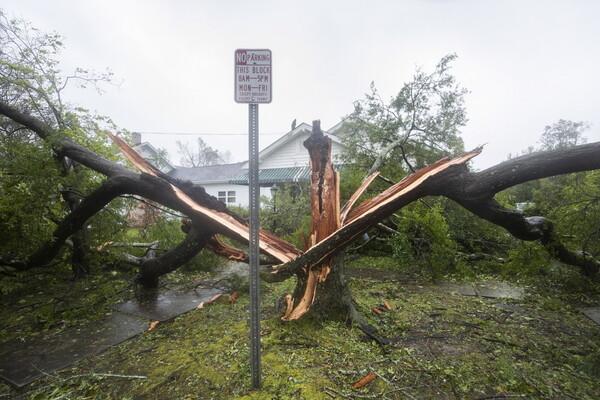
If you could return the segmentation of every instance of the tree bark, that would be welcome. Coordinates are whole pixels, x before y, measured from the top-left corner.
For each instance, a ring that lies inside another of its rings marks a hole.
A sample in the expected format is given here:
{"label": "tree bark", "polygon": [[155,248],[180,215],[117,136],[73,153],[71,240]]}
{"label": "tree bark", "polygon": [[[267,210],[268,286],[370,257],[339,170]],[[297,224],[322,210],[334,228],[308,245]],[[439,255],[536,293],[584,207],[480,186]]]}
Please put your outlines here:
{"label": "tree bark", "polygon": [[142,261],[139,274],[136,281],[146,288],[157,288],[159,281],[159,277],[177,269],[182,265],[189,261],[201,250],[205,247],[209,239],[212,235],[200,229],[196,229],[193,225],[192,228],[187,234],[184,240],[159,258],[152,258]]}
{"label": "tree bark", "polygon": [[[314,121],[311,136],[303,143],[309,152],[311,171],[310,198],[311,206],[311,232],[309,246],[313,246],[340,228],[339,189],[339,175],[334,169],[331,160],[331,139],[325,137],[320,127],[320,121]],[[290,321],[299,318],[310,310],[314,313],[328,315],[333,315],[352,306],[346,302],[351,298],[348,293],[346,284],[343,279],[343,257],[338,257],[335,263],[330,259],[324,259],[317,263],[305,265],[297,270],[297,283],[293,296],[288,299],[288,309],[282,319]],[[328,295],[329,290],[334,290],[337,295],[333,296]]]}
{"label": "tree bark", "polygon": [[24,262],[8,264],[17,269],[24,270],[38,266],[43,266],[49,263],[58,253],[67,239],[78,232],[93,215],[100,211],[111,201],[116,197],[120,195],[128,192],[133,184],[132,180],[124,177],[117,176],[108,179],[81,201],[77,207],[62,220],[53,233],[52,239],[43,245]]}
{"label": "tree bark", "polygon": [[[194,222],[195,232],[163,257],[141,266],[139,282],[151,286],[155,285],[159,276],[174,270],[191,257],[191,248],[197,253],[215,234],[223,234],[243,243],[247,243],[249,228],[245,221],[200,187],[194,187],[192,183],[175,180],[162,173],[148,163],[124,142],[115,136],[109,134],[137,167],[141,168],[142,174],[132,171],[119,164],[106,159],[78,144],[67,139],[52,137],[53,151],[60,157],[67,157],[109,178],[95,190],[84,198],[57,226],[50,241],[44,244],[26,260],[0,259],[0,263],[22,270],[38,266],[45,266],[55,257],[69,237],[73,237],[85,224],[88,219],[104,207],[117,196],[125,194],[134,194],[156,202],[189,216]],[[262,253],[276,262],[287,262],[302,253],[292,245],[261,230]],[[34,132],[43,140],[49,140],[54,134],[51,128],[43,122],[0,101],[0,113]],[[211,240],[213,248],[224,250],[223,244]],[[239,253],[229,249],[230,255],[244,258]],[[190,240],[201,237],[196,245],[190,246]]]}
{"label": "tree bark", "polygon": [[[307,141],[313,169],[312,174],[311,199],[313,211],[311,246],[304,254],[289,243],[264,231],[260,232],[261,252],[280,265],[270,269],[264,276],[272,281],[287,279],[296,273],[298,284],[286,319],[296,319],[313,307],[315,312],[351,315],[355,312],[343,276],[341,253],[352,241],[410,202],[429,195],[442,195],[452,199],[480,217],[505,228],[516,237],[525,240],[539,240],[553,256],[570,264],[579,265],[586,274],[594,274],[600,266],[598,261],[569,250],[555,235],[551,221],[541,217],[526,218],[519,212],[504,208],[495,201],[494,195],[503,189],[531,180],[559,174],[600,169],[600,143],[593,143],[566,150],[537,153],[513,159],[478,173],[470,172],[464,164],[481,152],[480,148],[456,157],[443,159],[417,172],[391,187],[383,193],[351,210],[349,206],[340,213],[338,179],[331,165],[329,143],[316,123],[311,138]],[[159,276],[175,269],[208,244],[219,252],[241,258],[245,256],[211,239],[217,233],[247,244],[249,228],[246,223],[215,198],[188,182],[177,181],[163,174],[144,160],[119,138],[111,136],[127,156],[143,173],[137,173],[106,159],[65,138],[52,138],[54,150],[60,157],[67,157],[106,176],[107,180],[88,196],[59,224],[50,242],[44,245],[24,262],[0,260],[5,264],[24,269],[47,264],[57,253],[67,239],[80,229],[92,215],[99,211],[117,195],[134,194],[156,202],[187,215],[193,222],[193,226],[185,240],[161,258],[144,263],[140,270],[140,282],[150,286],[156,285]],[[38,134],[41,139],[48,140],[53,134],[52,130],[42,122],[0,102],[0,113]]]}
{"label": "tree bark", "polygon": [[460,167],[448,172],[443,185],[439,185],[429,194],[446,196],[480,217],[504,228],[516,238],[527,241],[539,240],[551,257],[567,264],[579,267],[586,276],[596,275],[600,269],[600,261],[590,256],[569,249],[556,234],[552,221],[542,216],[526,217],[519,211],[507,208],[499,204],[493,197],[499,192],[515,185],[533,180],[556,175],[600,169],[600,141],[567,149],[535,153],[512,159],[477,173],[470,172],[465,166]]}

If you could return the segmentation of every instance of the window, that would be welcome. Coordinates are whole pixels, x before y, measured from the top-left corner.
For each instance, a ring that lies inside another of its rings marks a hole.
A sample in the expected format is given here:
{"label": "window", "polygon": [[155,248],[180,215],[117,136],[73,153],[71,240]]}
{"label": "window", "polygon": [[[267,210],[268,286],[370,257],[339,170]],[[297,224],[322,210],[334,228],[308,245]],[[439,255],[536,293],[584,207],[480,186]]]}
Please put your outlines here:
{"label": "window", "polygon": [[227,194],[227,202],[230,203],[235,203],[236,201],[236,192],[234,191],[228,191]]}
{"label": "window", "polygon": [[235,203],[236,201],[236,192],[234,191],[218,191],[218,200],[225,203]]}

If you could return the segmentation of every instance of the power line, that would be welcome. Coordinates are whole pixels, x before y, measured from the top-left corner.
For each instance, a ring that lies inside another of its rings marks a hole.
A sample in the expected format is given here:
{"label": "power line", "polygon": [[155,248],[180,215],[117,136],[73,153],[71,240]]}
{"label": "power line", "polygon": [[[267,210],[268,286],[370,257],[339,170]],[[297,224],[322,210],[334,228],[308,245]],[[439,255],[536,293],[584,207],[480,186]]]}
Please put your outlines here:
{"label": "power line", "polygon": [[[146,135],[176,135],[199,136],[247,136],[249,133],[205,133],[183,132],[153,132],[135,131],[135,132]],[[267,135],[284,135],[280,132],[274,133],[262,133],[261,131],[260,136]]]}

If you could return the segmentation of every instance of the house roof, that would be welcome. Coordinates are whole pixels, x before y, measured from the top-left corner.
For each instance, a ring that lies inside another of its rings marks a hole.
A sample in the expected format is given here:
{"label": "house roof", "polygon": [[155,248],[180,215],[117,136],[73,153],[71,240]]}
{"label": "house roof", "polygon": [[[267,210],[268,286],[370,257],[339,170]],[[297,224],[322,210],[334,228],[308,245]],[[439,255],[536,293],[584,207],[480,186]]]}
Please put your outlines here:
{"label": "house roof", "polygon": [[159,162],[164,165],[159,169],[163,172],[167,173],[177,168],[172,164],[171,164],[167,158],[160,156],[160,152],[151,144],[149,142],[137,143],[133,148],[135,150],[143,157],[152,163],[157,163],[156,157],[161,157],[160,158]]}
{"label": "house roof", "polygon": [[[292,140],[299,135],[304,132],[312,133],[312,126],[306,123],[302,122],[292,130],[287,133],[271,144],[259,152],[259,162]],[[341,143],[341,141],[334,133],[341,125],[343,121],[342,121],[327,131],[323,130],[323,132],[331,138],[333,142]],[[242,167],[244,169],[248,169],[249,166],[247,160]]]}
{"label": "house roof", "polygon": [[[259,184],[267,184],[307,182],[310,182],[310,167],[305,166],[303,167],[292,167],[282,168],[260,169],[259,171]],[[230,184],[247,185],[249,184],[249,174],[245,169],[244,172],[238,176],[228,181]],[[335,171],[340,171],[345,165],[334,165]]]}
{"label": "house roof", "polygon": [[[238,163],[199,167],[178,167],[174,170],[169,172],[168,175],[183,180],[191,181],[196,184],[223,182],[240,185],[248,185],[248,161]],[[308,166],[272,168],[259,169],[259,184],[274,184],[288,182],[309,182],[310,171]],[[264,160],[290,142],[298,138],[299,135],[309,133],[313,130],[310,124],[302,123],[261,151],[259,154],[259,160]],[[343,120],[327,131],[323,131],[335,142],[340,143],[340,139],[332,133],[336,131],[342,125]],[[338,165],[335,169],[339,169]]]}
{"label": "house roof", "polygon": [[[290,167],[288,168],[283,168],[263,169],[259,170],[259,184],[272,184],[288,182],[308,182],[309,180],[310,171],[309,167]],[[249,172],[245,172],[230,180],[229,183],[234,184],[245,185],[249,184]]]}
{"label": "house roof", "polygon": [[241,167],[244,162],[238,162],[238,163],[219,165],[196,167],[180,167],[168,173],[168,175],[178,179],[190,181],[195,183],[208,182],[226,182],[234,178],[242,173]]}

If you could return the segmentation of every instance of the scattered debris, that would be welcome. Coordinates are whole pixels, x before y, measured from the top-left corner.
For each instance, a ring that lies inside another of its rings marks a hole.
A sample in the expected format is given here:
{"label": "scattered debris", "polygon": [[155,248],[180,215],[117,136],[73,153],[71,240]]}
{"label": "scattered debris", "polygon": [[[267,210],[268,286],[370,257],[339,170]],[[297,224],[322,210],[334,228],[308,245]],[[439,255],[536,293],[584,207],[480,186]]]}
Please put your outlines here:
{"label": "scattered debris", "polygon": [[359,381],[354,384],[353,386],[356,390],[365,386],[375,379],[378,376],[374,373],[372,372],[368,374],[363,378]]}
{"label": "scattered debris", "polygon": [[226,304],[230,304],[234,302],[238,299],[239,295],[239,293],[240,292],[236,291],[228,297],[230,298],[223,302]]}
{"label": "scattered debris", "polygon": [[375,313],[380,315],[383,314],[383,311],[376,307],[372,307],[371,310]]}
{"label": "scattered debris", "polygon": [[148,328],[147,331],[151,331],[155,329],[158,325],[161,322],[157,320],[156,320],[150,323]]}

